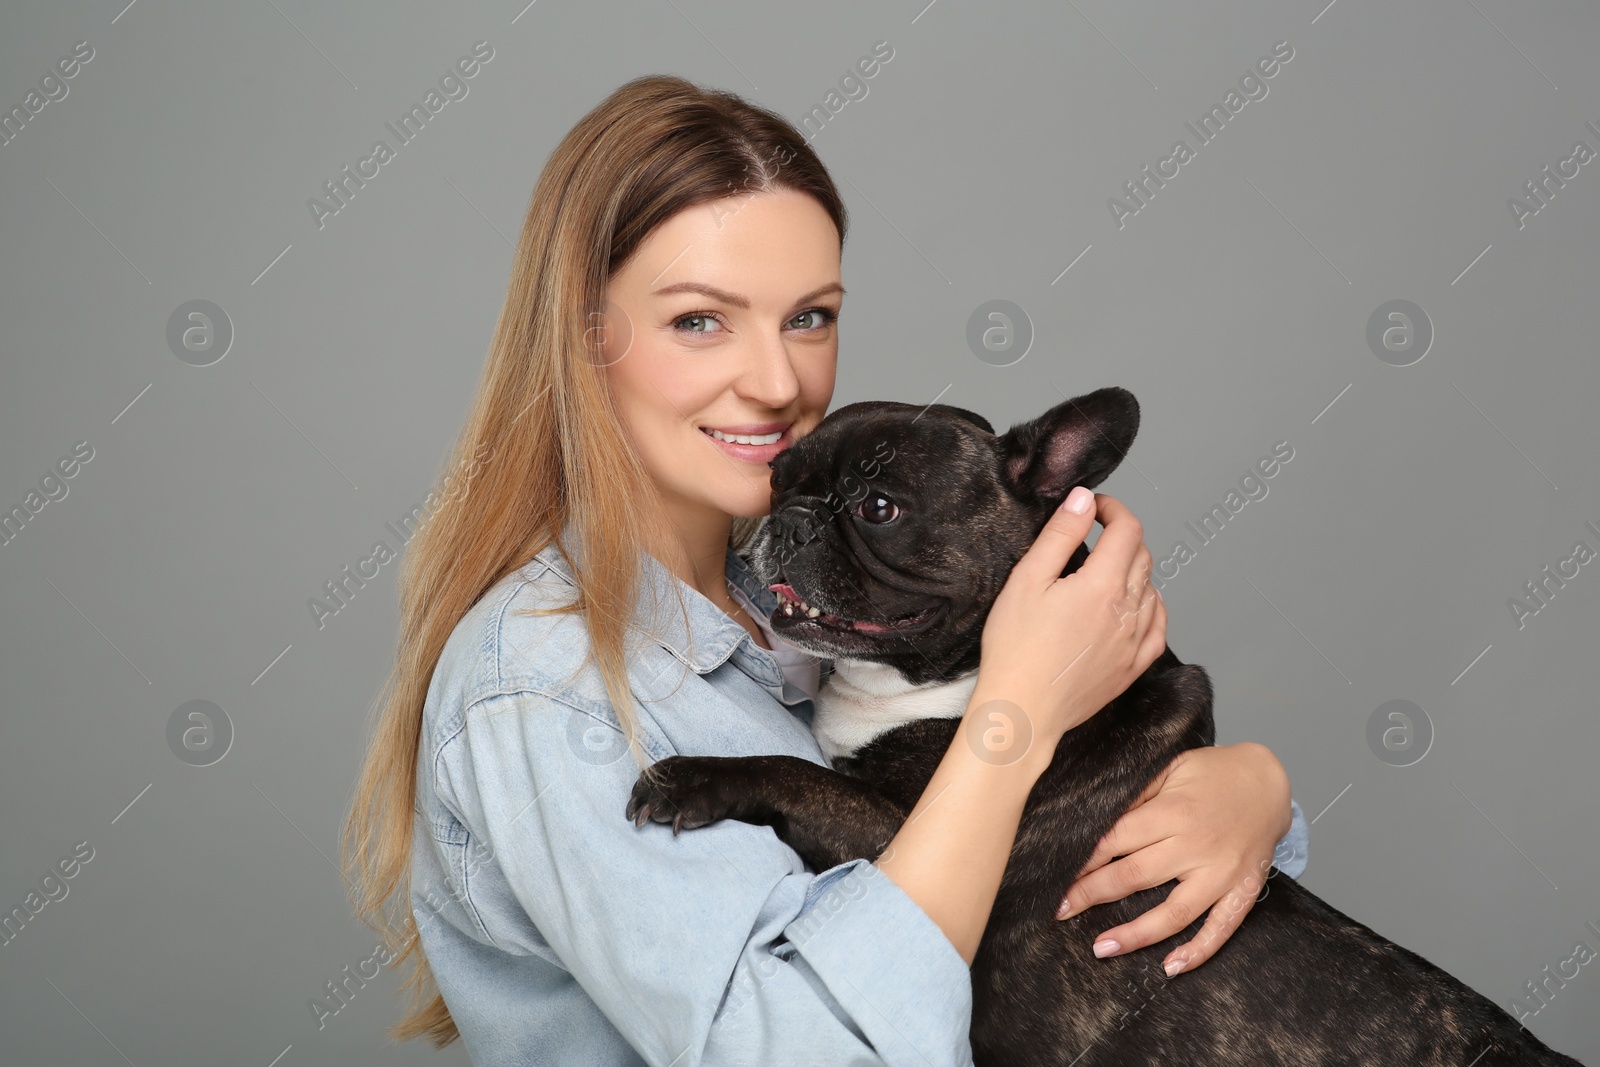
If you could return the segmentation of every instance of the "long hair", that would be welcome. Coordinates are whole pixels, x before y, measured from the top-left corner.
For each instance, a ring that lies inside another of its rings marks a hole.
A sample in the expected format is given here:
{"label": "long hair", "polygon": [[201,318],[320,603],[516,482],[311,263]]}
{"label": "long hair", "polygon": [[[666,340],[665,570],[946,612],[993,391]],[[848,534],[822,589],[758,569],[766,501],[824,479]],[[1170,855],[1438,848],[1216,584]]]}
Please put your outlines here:
{"label": "long hair", "polygon": [[[627,674],[625,645],[638,599],[639,546],[665,543],[662,501],[616,415],[594,334],[595,313],[604,308],[607,283],[659,224],[686,208],[733,196],[788,188],[809,194],[828,212],[844,242],[846,209],[824,167],[801,134],[786,120],[729,92],[702,88],[675,76],[646,76],[624,84],[580,120],[553,150],[536,184],[517,245],[506,294],[474,403],[399,570],[400,630],[395,664],[375,703],[370,742],[341,839],[351,899],[358,918],[381,934],[401,964],[410,961],[408,1014],[389,1031],[397,1041],[425,1035],[439,1048],[460,1037],[416,936],[410,897],[411,844],[424,701],[434,668],[455,625],[487,590],[554,541],[573,567],[579,592],[571,603],[554,610],[581,614],[591,641],[584,663],[598,668],[636,762],[644,762]],[[736,516],[729,544],[741,547],[760,521]],[[558,536],[570,521],[582,551],[569,553]]]}

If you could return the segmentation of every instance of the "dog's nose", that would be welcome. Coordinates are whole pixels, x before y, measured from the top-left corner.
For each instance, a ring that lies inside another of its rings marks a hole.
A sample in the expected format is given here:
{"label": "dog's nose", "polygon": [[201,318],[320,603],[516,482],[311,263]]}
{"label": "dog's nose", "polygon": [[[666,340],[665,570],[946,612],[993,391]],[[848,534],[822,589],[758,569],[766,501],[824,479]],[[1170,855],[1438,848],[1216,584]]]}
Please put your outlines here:
{"label": "dog's nose", "polygon": [[773,520],[784,543],[795,548],[805,545],[818,536],[818,508],[813,502],[791,502],[778,510]]}

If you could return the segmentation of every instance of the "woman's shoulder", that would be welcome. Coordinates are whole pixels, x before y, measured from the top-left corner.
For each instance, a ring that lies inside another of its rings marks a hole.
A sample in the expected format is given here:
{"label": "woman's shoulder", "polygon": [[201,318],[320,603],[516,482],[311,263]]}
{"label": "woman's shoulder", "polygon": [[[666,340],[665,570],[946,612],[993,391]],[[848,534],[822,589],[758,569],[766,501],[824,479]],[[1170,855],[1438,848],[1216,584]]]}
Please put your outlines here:
{"label": "woman's shoulder", "polygon": [[590,636],[579,613],[552,611],[571,603],[578,590],[567,573],[550,558],[548,549],[492,585],[458,621],[447,640],[433,672],[425,707],[425,724],[436,737],[458,730],[469,708],[485,700],[521,693],[538,694],[577,708],[604,702],[604,688],[591,664],[586,664]]}

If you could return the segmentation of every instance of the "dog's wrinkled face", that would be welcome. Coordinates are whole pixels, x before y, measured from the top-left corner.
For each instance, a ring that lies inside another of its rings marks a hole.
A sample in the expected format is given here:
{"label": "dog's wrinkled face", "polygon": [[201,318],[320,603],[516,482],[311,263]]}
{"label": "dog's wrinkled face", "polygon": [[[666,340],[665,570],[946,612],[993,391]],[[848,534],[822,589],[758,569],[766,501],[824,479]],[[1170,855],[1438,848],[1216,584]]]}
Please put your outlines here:
{"label": "dog's wrinkled face", "polygon": [[1074,485],[1095,487],[1120,463],[1137,431],[1140,411],[1132,393],[1114,386],[1080,396],[998,436],[981,416],[952,406],[863,401],[839,409],[772,462],[773,508],[750,550],[753,570],[780,595],[771,624],[785,639],[822,657],[888,663],[916,684],[955,676],[976,666],[983,622],[1012,568]]}

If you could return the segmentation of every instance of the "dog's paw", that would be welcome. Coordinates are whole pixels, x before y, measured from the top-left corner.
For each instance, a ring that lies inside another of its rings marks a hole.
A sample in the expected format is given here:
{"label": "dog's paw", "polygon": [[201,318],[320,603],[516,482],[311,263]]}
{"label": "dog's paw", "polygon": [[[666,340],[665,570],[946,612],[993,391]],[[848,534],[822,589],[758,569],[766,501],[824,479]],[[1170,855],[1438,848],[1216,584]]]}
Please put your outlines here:
{"label": "dog's paw", "polygon": [[693,829],[729,817],[733,806],[721,787],[722,776],[708,758],[688,756],[667,756],[645,769],[635,783],[626,810],[626,817],[642,828],[647,820],[672,825],[674,834],[685,828]]}

